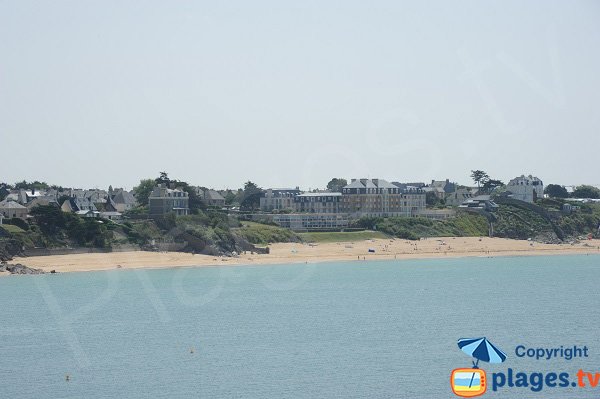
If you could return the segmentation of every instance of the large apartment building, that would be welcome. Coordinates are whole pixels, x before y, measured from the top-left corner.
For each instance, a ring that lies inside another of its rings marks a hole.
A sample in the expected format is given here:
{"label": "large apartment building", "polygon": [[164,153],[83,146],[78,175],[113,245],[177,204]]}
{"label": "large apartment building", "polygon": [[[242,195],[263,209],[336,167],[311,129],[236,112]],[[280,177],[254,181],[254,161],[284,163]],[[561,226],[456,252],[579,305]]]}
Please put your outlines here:
{"label": "large apartment building", "polygon": [[350,184],[346,186],[342,189],[341,211],[348,214],[352,217],[361,217],[365,216],[374,217],[381,217],[402,216],[409,217],[414,216],[426,207],[425,193],[421,188],[399,184],[393,184],[383,179],[352,179]]}
{"label": "large apartment building", "polygon": [[318,192],[314,193],[306,193],[295,196],[294,199],[295,211],[305,213],[303,212],[323,214],[326,213],[332,214],[333,213],[341,213],[342,193],[332,192]]}
{"label": "large apartment building", "polygon": [[276,210],[293,210],[295,207],[294,198],[301,193],[299,186],[294,189],[290,188],[276,189],[266,189],[260,199],[260,211],[270,212]]}

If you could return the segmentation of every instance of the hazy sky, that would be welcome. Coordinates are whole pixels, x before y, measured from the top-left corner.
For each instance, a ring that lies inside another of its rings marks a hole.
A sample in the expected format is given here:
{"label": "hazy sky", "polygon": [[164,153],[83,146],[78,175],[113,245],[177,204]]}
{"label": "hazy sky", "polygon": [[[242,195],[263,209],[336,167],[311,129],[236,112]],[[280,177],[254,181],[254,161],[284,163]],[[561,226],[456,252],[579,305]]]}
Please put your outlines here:
{"label": "hazy sky", "polygon": [[547,184],[600,183],[600,2],[594,1],[293,1],[53,1],[0,0],[0,181],[37,180],[77,187],[134,186],[140,178],[155,177],[164,169],[173,177],[213,188],[238,187],[250,178],[263,187],[300,186],[304,188],[323,187],[331,177],[378,177],[396,181],[454,180],[469,184],[470,169],[482,169],[504,182],[521,173],[538,175]]}

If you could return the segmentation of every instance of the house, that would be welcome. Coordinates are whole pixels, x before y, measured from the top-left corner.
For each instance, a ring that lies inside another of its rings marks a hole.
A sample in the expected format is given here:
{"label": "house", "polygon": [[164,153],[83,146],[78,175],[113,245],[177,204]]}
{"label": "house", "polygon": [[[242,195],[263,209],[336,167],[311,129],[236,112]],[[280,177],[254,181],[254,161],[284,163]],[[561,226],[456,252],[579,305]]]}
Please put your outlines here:
{"label": "house", "polygon": [[105,219],[107,219],[113,221],[118,221],[122,220],[122,213],[114,211],[103,211],[105,212],[100,212],[99,217]]}
{"label": "house", "polygon": [[76,196],[77,197],[72,197],[64,201],[61,207],[62,211],[72,213],[76,213],[80,211],[88,211],[97,212],[97,209],[93,202],[88,198]]}
{"label": "house", "polygon": [[314,193],[306,193],[297,195],[293,197],[294,207],[296,212],[323,213],[340,213],[342,198],[342,193],[334,192],[316,192]]}
{"label": "house", "polygon": [[261,195],[260,202],[260,210],[267,212],[270,212],[276,210],[292,210],[295,208],[294,197],[301,193],[299,186],[294,189],[290,188],[268,189]]}
{"label": "house", "polygon": [[25,190],[11,190],[11,191],[4,200],[9,201],[13,201],[18,203],[24,206],[27,202],[27,195]]}
{"label": "house", "polygon": [[349,214],[353,217],[359,218],[364,216],[375,217],[406,216],[409,217],[415,215],[426,206],[425,197],[425,192],[420,188],[399,184],[393,184],[383,179],[366,179],[352,179],[350,184],[342,188],[342,202],[341,211]]}
{"label": "house", "polygon": [[59,205],[55,198],[52,196],[42,196],[44,197],[39,197],[34,199],[26,204],[26,206],[28,210],[28,212],[32,210],[34,208],[38,206],[48,206],[50,205],[58,207]]}
{"label": "house", "polygon": [[113,193],[112,197],[109,196],[117,212],[121,212],[122,213],[127,211],[133,208],[138,204],[133,194],[123,189],[116,189]]}
{"label": "house", "polygon": [[88,218],[97,218],[100,216],[100,212],[87,209],[88,210],[81,210],[74,212],[76,215],[81,217]]}
{"label": "house", "polygon": [[432,180],[431,184],[422,188],[426,192],[433,192],[437,198],[441,200],[445,199],[447,195],[455,191],[456,190],[457,184],[449,181],[449,178],[444,181],[438,181]]}
{"label": "house", "polygon": [[535,203],[538,198],[543,198],[543,193],[544,189],[542,180],[531,175],[527,176],[522,175],[511,180],[506,187],[507,193],[511,198],[531,203]]}
{"label": "house", "polygon": [[159,216],[163,216],[172,212],[178,216],[189,215],[189,202],[188,193],[180,189],[170,189],[164,184],[160,184],[159,186],[155,187],[149,197],[149,215],[154,217]]}
{"label": "house", "polygon": [[474,197],[467,200],[460,205],[459,208],[475,209],[480,210],[484,210],[490,212],[495,212],[499,206],[491,199],[490,195],[480,195],[475,197]]}
{"label": "house", "polygon": [[5,200],[5,201],[0,202],[0,213],[6,218],[17,218],[21,219],[26,220],[27,218],[28,211],[26,207],[20,204],[15,201],[9,201]]}
{"label": "house", "polygon": [[225,199],[218,191],[212,190],[206,189],[208,190],[199,190],[199,195],[201,191],[201,195],[206,205],[211,206],[217,207],[221,208],[225,206]]}
{"label": "house", "polygon": [[477,188],[464,187],[460,187],[455,185],[455,192],[447,193],[445,197],[445,205],[450,206],[459,206],[468,200],[476,196],[478,192]]}

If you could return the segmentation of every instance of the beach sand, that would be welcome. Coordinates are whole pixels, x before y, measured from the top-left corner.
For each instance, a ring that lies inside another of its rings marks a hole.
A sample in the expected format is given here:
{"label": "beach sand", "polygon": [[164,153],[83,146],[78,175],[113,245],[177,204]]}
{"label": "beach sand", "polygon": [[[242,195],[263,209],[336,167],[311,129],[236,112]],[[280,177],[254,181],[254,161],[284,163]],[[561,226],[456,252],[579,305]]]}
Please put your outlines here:
{"label": "beach sand", "polygon": [[[349,242],[309,244],[305,243],[279,243],[270,245],[270,254],[259,255],[247,253],[234,258],[220,257],[173,252],[162,253],[137,251],[131,252],[96,253],[15,258],[11,263],[19,263],[46,271],[67,272],[121,269],[180,267],[201,266],[309,263],[332,261],[350,261],[461,257],[475,256],[480,257],[544,255],[563,254],[600,254],[600,240],[588,240],[575,244],[543,244],[521,240],[481,237],[444,237],[442,238],[430,238],[419,241],[409,241],[401,239],[380,239]],[[368,249],[374,249],[375,253],[370,253]]]}

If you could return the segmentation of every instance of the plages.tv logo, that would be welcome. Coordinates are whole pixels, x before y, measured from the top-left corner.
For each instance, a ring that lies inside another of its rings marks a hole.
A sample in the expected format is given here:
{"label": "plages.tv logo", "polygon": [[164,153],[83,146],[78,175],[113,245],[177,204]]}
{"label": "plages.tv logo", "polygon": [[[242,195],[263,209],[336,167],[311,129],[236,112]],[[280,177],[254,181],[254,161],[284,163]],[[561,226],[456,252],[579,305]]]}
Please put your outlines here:
{"label": "plages.tv logo", "polygon": [[484,337],[481,338],[463,338],[458,340],[458,347],[466,354],[474,358],[471,368],[459,368],[452,371],[450,379],[450,384],[454,394],[461,397],[473,397],[483,395],[487,389],[487,378],[485,370],[479,368],[479,361],[491,363],[503,363],[508,356]]}

